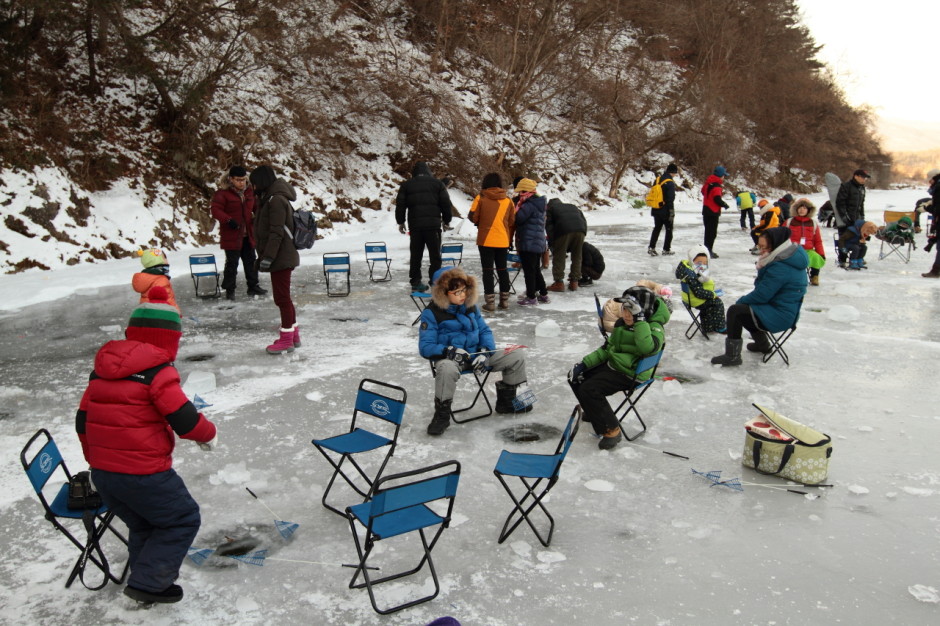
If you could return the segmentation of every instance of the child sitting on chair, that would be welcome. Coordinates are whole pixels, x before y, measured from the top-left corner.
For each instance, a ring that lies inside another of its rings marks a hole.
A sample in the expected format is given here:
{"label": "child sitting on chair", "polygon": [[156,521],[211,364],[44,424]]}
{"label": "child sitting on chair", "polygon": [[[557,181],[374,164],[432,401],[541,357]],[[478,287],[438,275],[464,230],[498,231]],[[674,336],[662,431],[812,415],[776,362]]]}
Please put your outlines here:
{"label": "child sitting on chair", "polygon": [[[516,411],[513,405],[517,387],[526,382],[525,350],[521,348],[508,352],[496,351],[492,332],[476,305],[479,293],[476,279],[457,267],[437,271],[431,291],[432,301],[420,316],[419,355],[435,362],[435,413],[427,429],[429,435],[440,435],[448,428],[452,414],[452,400],[462,372],[469,370],[480,372],[489,369],[502,372],[502,381],[496,383],[497,399],[495,409],[497,413],[512,413]],[[528,411],[532,406],[526,406],[520,411]]]}
{"label": "child sitting on chair", "polygon": [[886,241],[895,245],[905,245],[909,243],[913,244],[915,239],[914,234],[914,224],[912,219],[908,216],[904,216],[896,221],[890,222],[876,231],[875,236],[877,239]]}
{"label": "child sitting on chair", "polygon": [[675,275],[682,285],[682,300],[691,307],[700,310],[700,322],[705,333],[725,333],[726,327],[724,305],[720,297],[722,294],[720,290],[716,290],[714,280],[710,277],[708,249],[703,246],[696,246],[689,251],[688,258],[681,260],[675,271]]}
{"label": "child sitting on chair", "polygon": [[134,274],[132,278],[132,289],[141,294],[139,302],[144,303],[150,302],[148,295],[151,288],[155,286],[162,286],[168,294],[167,303],[179,310],[169,276],[169,263],[164,253],[160,249],[153,248],[145,250],[141,249],[136,252],[140,259],[144,269],[140,272]]}
{"label": "child sitting on chair", "polygon": [[877,226],[873,222],[869,222],[859,219],[846,229],[839,238],[839,244],[841,248],[848,256],[846,269],[855,270],[867,269],[864,256],[865,257],[867,250],[867,243],[877,230]]}
{"label": "child sitting on chair", "polygon": [[604,451],[616,447],[622,438],[618,419],[606,397],[634,387],[634,380],[641,381],[648,379],[653,372],[635,372],[636,365],[643,357],[655,354],[663,349],[665,339],[663,326],[670,318],[669,311],[664,301],[647,288],[636,286],[627,289],[620,298],[613,299],[621,305],[621,317],[610,336],[603,346],[586,356],[569,371],[568,380],[584,412],[584,420],[591,423],[596,434],[602,436],[598,447]]}

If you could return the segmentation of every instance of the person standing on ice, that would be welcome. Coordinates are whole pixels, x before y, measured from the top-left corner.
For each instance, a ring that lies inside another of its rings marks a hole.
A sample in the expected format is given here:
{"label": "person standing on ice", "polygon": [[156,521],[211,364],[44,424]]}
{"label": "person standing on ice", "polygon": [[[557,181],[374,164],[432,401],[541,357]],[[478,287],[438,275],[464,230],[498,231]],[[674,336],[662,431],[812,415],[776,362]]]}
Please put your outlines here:
{"label": "person standing on ice", "polygon": [[399,232],[410,236],[410,262],[409,275],[412,291],[428,291],[428,285],[421,282],[422,274],[422,263],[425,247],[428,251],[429,265],[428,275],[431,279],[441,266],[441,258],[442,228],[448,230],[452,215],[452,205],[445,183],[433,176],[430,168],[426,162],[418,161],[412,171],[412,177],[402,183],[397,194],[395,214]]}
{"label": "person standing on ice", "polygon": [[657,256],[656,247],[661,230],[665,227],[665,235],[662,254],[667,255],[675,254],[671,249],[675,211],[674,206],[676,191],[676,185],[673,179],[678,173],[678,166],[674,163],[670,163],[666,168],[662,176],[657,178],[657,182],[661,183],[663,201],[660,207],[651,209],[650,213],[654,220],[654,225],[651,235],[648,248],[648,255]]}
{"label": "person standing on ice", "polygon": [[252,171],[249,178],[256,194],[259,207],[255,215],[254,229],[257,245],[260,272],[270,272],[274,303],[280,312],[280,331],[278,339],[272,344],[266,347],[266,351],[271,354],[290,352],[301,345],[300,333],[295,310],[290,294],[292,270],[300,264],[299,254],[293,242],[293,210],[290,203],[297,198],[293,188],[286,180],[277,177],[273,167],[262,165]]}
{"label": "person standing on ice", "polygon": [[[938,222],[940,222],[940,169],[934,169],[928,172],[929,192],[931,195],[931,206],[930,211],[933,217],[930,228],[927,235],[928,241],[928,245],[924,248],[928,253],[932,247],[936,245],[938,230]],[[922,274],[922,277],[931,278],[940,278],[940,246],[937,246],[936,256],[933,264],[931,268],[928,272]]]}
{"label": "person standing on ice", "polygon": [[[836,198],[835,208],[836,228],[840,240],[848,228],[854,225],[856,221],[865,219],[864,207],[866,192],[866,183],[871,177],[864,169],[857,169],[850,180],[843,182],[839,188]],[[840,249],[838,259],[840,266],[846,267],[846,250]]]}
{"label": "person standing on ice", "polygon": [[[508,197],[499,173],[487,173],[481,183],[481,191],[474,199],[469,210],[469,219],[478,229],[476,240],[481,261],[485,302],[481,310],[491,313],[496,310],[496,284],[498,279],[499,295],[499,308],[508,310],[510,293],[510,282],[507,263],[508,248],[512,245],[515,229],[516,207]],[[535,187],[534,181],[522,178],[532,183],[530,191],[534,191]]]}
{"label": "person standing on ice", "polygon": [[747,345],[747,351],[767,354],[772,348],[767,332],[777,333],[792,327],[799,314],[803,298],[807,289],[807,269],[809,260],[806,250],[797,243],[790,241],[790,229],[786,227],[769,228],[759,237],[758,244],[760,254],[757,264],[757,274],[752,291],[738,299],[727,311],[725,354],[711,358],[711,363],[726,366],[738,366],[742,364],[741,352],[743,343],[742,332],[747,329],[755,341]]}
{"label": "person standing on ice", "polygon": [[[502,372],[502,380],[496,383],[497,399],[495,409],[497,413],[513,413],[517,411],[513,404],[518,387],[526,382],[526,352],[523,347],[508,352],[496,350],[492,332],[476,305],[478,297],[477,280],[459,268],[439,270],[431,287],[432,301],[420,316],[419,337],[419,352],[421,356],[435,362],[435,412],[426,432],[433,436],[441,435],[449,426],[452,414],[452,401],[461,372],[472,369],[480,373],[487,368]],[[518,410],[524,412],[531,410],[530,405]]]}
{"label": "person standing on ice", "polygon": [[727,172],[725,167],[719,165],[714,169],[713,174],[707,178],[701,189],[703,197],[703,206],[702,210],[704,230],[704,238],[703,243],[709,252],[710,258],[715,259],[720,258],[714,251],[714,245],[717,234],[720,215],[723,208],[726,209],[730,207],[722,198],[724,178]]}
{"label": "person standing on ice", "polygon": [[[517,300],[520,305],[526,306],[550,302],[541,266],[543,255],[547,249],[545,226],[546,200],[544,196],[537,194],[535,180],[523,178],[514,185],[518,194],[514,200],[516,208],[515,223],[516,228],[515,239],[516,248],[522,261],[522,268],[525,284],[525,294]],[[500,307],[507,308],[503,304],[503,295],[501,291],[500,298]]]}
{"label": "person standing on ice", "polygon": [[216,438],[216,426],[200,414],[182,391],[179,374],[172,364],[176,357],[182,332],[179,311],[167,303],[167,293],[163,287],[155,286],[148,292],[149,302],[138,306],[131,315],[123,340],[109,341],[97,353],[92,374],[76,414],[75,425],[85,458],[91,468],[91,480],[104,502],[129,528],[128,559],[130,574],[124,594],[140,602],[174,603],[182,599],[184,590],[175,583],[183,560],[201,524],[199,508],[180,477],[172,468],[172,453],[176,436],[212,446]]}
{"label": "person standing on ice", "polygon": [[211,215],[219,222],[220,234],[220,246],[225,253],[225,262],[221,286],[228,300],[234,300],[238,264],[241,259],[247,285],[247,295],[252,296],[262,296],[267,294],[266,290],[260,287],[256,265],[255,244],[253,220],[255,209],[255,198],[253,190],[248,184],[248,173],[243,166],[233,166],[221,182],[220,188],[214,193],[211,204]]}

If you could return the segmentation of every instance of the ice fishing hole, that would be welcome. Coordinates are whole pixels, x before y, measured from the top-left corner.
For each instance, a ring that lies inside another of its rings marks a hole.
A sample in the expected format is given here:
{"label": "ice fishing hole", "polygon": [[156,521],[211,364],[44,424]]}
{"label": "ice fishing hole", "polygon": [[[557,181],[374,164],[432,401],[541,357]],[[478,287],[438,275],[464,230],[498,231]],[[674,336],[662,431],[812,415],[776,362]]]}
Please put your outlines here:
{"label": "ice fishing hole", "polygon": [[539,441],[545,439],[552,439],[557,440],[561,432],[558,428],[537,423],[529,423],[525,424],[518,424],[502,430],[498,433],[501,438],[506,441],[520,443]]}
{"label": "ice fishing hole", "polygon": [[206,353],[207,354],[197,354],[186,357],[184,360],[188,362],[198,362],[211,360],[215,358],[215,355]]}
{"label": "ice fishing hole", "polygon": [[226,536],[224,542],[218,546],[215,552],[218,556],[241,556],[253,551],[261,544],[260,540],[250,535],[246,535],[238,538],[233,538]]}

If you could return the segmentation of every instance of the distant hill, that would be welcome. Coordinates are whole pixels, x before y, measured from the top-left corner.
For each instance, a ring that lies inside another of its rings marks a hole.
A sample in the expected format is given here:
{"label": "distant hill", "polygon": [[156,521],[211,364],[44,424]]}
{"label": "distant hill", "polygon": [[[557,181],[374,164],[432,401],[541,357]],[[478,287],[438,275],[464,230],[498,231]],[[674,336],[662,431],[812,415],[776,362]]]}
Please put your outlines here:
{"label": "distant hill", "polygon": [[878,117],[876,129],[882,140],[882,146],[887,152],[896,153],[919,152],[934,150],[940,150],[940,122],[927,123]]}

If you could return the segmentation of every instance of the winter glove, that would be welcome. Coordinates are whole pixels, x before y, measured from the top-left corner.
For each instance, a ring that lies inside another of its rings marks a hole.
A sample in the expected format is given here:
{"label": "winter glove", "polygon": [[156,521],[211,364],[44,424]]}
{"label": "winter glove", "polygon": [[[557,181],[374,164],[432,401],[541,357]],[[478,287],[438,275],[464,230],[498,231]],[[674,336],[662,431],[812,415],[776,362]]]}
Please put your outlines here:
{"label": "winter glove", "polygon": [[399,224],[398,227],[399,232],[402,234],[407,234],[406,228],[404,224]]}
{"label": "winter glove", "polygon": [[218,433],[214,438],[208,442],[196,442],[199,447],[200,448],[205,451],[211,451],[217,446],[218,442]]}
{"label": "winter glove", "polygon": [[621,300],[622,307],[626,309],[636,318],[637,315],[642,313],[642,308],[638,301],[633,296],[627,296]]}
{"label": "winter glove", "polygon": [[641,322],[645,322],[646,320],[645,315],[643,311],[634,314],[633,315],[634,324]]}
{"label": "winter glove", "polygon": [[240,229],[240,225],[233,219],[229,219],[227,223],[228,227],[234,230]]}
{"label": "winter glove", "polygon": [[471,362],[471,366],[476,374],[482,374],[485,370],[487,363],[487,356],[483,354],[479,354],[474,357]]}
{"label": "winter glove", "polygon": [[579,362],[572,367],[568,374],[568,380],[569,384],[581,384],[584,380],[584,375],[587,369],[586,365],[582,362]]}
{"label": "winter glove", "polygon": [[445,358],[453,361],[457,364],[461,371],[468,369],[471,363],[470,355],[463,349],[457,348],[453,346],[449,346],[444,353]]}
{"label": "winter glove", "polygon": [[259,265],[259,269],[266,272],[269,271],[273,263],[273,259],[266,257],[260,261]]}

